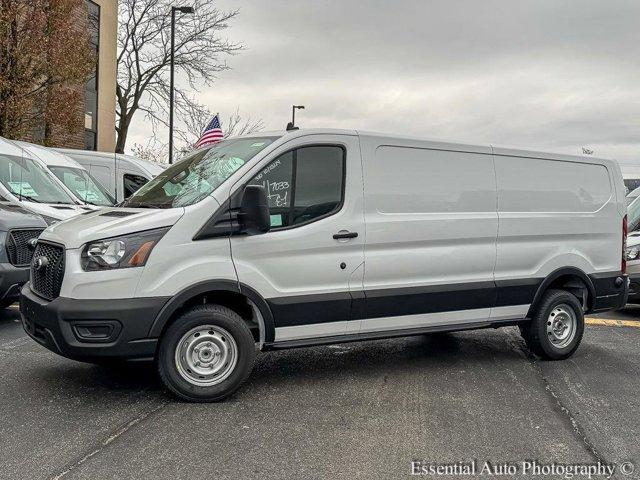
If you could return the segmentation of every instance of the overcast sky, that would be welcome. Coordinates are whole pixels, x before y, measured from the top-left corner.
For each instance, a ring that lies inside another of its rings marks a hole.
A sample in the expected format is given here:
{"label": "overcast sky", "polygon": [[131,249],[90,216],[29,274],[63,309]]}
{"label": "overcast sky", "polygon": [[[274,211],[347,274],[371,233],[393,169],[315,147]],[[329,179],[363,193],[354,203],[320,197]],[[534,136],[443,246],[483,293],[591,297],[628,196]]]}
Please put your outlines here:
{"label": "overcast sky", "polygon": [[[241,9],[226,34],[230,40],[245,43],[246,51],[227,59],[232,70],[222,73],[218,83],[201,91],[199,99],[224,118],[238,108],[243,116],[262,119],[267,130],[285,128],[293,102],[307,106],[297,117],[300,127],[330,127],[363,129],[439,139],[528,147],[577,154],[584,145],[599,155],[640,162],[640,1],[594,0],[500,0],[338,0],[332,1],[290,0],[215,0],[222,9]],[[128,144],[142,143],[151,132],[138,117]]]}

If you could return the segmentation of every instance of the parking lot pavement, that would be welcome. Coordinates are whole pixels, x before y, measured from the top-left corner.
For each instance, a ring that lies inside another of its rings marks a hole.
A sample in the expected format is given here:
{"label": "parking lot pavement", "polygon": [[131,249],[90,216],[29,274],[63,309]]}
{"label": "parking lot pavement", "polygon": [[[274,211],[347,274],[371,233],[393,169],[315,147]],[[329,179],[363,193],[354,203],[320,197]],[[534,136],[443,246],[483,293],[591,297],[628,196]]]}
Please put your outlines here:
{"label": "parking lot pavement", "polygon": [[607,319],[628,320],[628,324],[588,325],[581,347],[571,359],[561,362],[541,362],[529,355],[515,328],[454,333],[259,354],[256,367],[245,387],[231,399],[219,404],[192,405],[175,401],[162,390],[150,367],[111,370],[70,361],[50,353],[24,335],[14,307],[0,314],[0,466],[1,478],[125,479],[158,478],[393,478],[409,476],[412,459],[443,463],[474,459],[502,462],[532,459],[570,463],[632,461],[640,466],[640,448],[637,441],[640,419],[635,407],[640,386],[640,329],[639,307],[607,315]]}

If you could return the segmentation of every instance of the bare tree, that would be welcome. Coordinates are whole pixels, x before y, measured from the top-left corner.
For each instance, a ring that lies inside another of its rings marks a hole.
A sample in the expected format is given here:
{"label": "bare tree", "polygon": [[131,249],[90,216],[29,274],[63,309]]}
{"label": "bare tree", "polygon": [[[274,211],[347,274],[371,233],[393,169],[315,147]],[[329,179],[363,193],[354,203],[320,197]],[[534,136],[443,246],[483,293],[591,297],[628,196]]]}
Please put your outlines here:
{"label": "bare tree", "polygon": [[[176,157],[179,158],[193,151],[196,143],[202,134],[204,129],[214,115],[204,106],[194,103],[188,113],[183,119],[184,128],[178,129],[176,133],[183,144],[177,148]],[[152,135],[145,144],[134,143],[131,149],[132,154],[139,158],[160,164],[166,164],[168,159],[168,148],[167,143],[160,140],[157,135]],[[264,127],[262,120],[254,121],[250,118],[242,119],[238,108],[234,113],[228,117],[228,122],[222,121],[222,127],[225,138],[261,131]]]}
{"label": "bare tree", "polygon": [[[118,67],[118,78],[116,90],[117,104],[117,134],[116,151],[122,153],[125,147],[129,128],[134,115],[140,110],[155,125],[168,123],[169,74],[170,52],[170,27],[171,7],[177,4],[172,0],[119,0]],[[223,12],[214,8],[212,0],[192,0],[189,4],[195,8],[195,14],[178,16],[176,23],[174,64],[177,78],[185,79],[191,89],[212,84],[218,73],[227,69],[227,65],[221,57],[236,53],[243,49],[243,45],[220,38],[219,33],[228,27],[228,21],[238,15],[237,11]],[[176,88],[174,105],[177,118],[185,117],[198,104],[180,88]]]}
{"label": "bare tree", "polygon": [[154,136],[149,139],[145,145],[135,143],[131,149],[133,156],[148,161],[159,164],[163,164],[166,165],[168,157],[168,147],[166,143],[161,142]]}
{"label": "bare tree", "polygon": [[[204,129],[214,115],[207,107],[194,102],[182,117],[184,129],[175,130],[179,138],[184,142],[185,146],[182,150],[190,150],[196,143],[202,134]],[[238,107],[235,112],[229,116],[227,121],[221,120],[221,125],[225,138],[246,134],[262,130],[264,127],[262,120],[253,120],[249,117],[243,120]]]}

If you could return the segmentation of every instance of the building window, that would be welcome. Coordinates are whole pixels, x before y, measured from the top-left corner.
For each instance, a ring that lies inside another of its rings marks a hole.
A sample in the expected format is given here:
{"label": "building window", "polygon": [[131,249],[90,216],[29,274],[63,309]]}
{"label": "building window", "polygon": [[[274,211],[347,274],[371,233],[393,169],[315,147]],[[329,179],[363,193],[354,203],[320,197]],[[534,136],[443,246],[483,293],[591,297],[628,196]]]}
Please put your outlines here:
{"label": "building window", "polygon": [[98,91],[98,77],[99,65],[98,58],[99,54],[100,32],[100,6],[90,0],[86,0],[88,15],[88,26],[91,45],[95,54],[96,63],[93,74],[90,79],[85,83],[85,149],[90,150],[97,150],[97,144]]}

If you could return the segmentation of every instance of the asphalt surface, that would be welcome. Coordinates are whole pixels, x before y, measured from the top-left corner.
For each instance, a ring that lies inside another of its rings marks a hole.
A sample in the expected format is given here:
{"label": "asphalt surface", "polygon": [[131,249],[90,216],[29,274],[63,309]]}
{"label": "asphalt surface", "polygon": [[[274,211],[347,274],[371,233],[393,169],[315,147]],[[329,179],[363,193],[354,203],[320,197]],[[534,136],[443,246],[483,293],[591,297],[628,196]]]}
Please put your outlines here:
{"label": "asphalt surface", "polygon": [[444,334],[259,354],[253,375],[239,393],[223,403],[195,405],[178,402],[164,392],[151,367],[107,369],[66,360],[49,352],[24,335],[15,307],[0,314],[0,479],[78,479],[363,478],[410,478],[412,460],[445,463],[466,461],[519,462],[525,459],[560,463],[631,462],[639,466],[631,477],[617,473],[613,478],[638,478],[640,474],[638,395],[640,388],[640,336],[639,307],[604,317],[631,320],[624,326],[588,325],[582,345],[570,360],[546,363],[530,356],[515,328]]}

